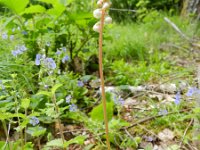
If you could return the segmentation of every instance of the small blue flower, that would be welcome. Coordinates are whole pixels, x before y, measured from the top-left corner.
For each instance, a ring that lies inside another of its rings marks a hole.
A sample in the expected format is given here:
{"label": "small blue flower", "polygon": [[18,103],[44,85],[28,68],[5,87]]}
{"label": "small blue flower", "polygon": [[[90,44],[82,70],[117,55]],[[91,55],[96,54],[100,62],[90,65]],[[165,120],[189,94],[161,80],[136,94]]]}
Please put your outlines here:
{"label": "small blue flower", "polygon": [[[28,35],[29,34],[25,31],[20,32],[24,35]],[[18,28],[18,30],[19,30],[19,29]]]}
{"label": "small blue flower", "polygon": [[78,110],[77,105],[73,104],[69,105],[69,111],[72,112],[76,112]]}
{"label": "small blue flower", "polygon": [[45,84],[44,87],[46,89],[50,88],[49,87],[49,86]]}
{"label": "small blue flower", "polygon": [[25,45],[18,45],[18,50],[20,50],[22,52],[26,51],[27,49]]}
{"label": "small blue flower", "polygon": [[27,49],[25,45],[18,45],[14,48],[16,49],[11,52],[12,54],[12,55],[16,57],[16,56],[24,53]]}
{"label": "small blue flower", "polygon": [[168,113],[169,112],[165,109],[161,110],[157,113],[160,115],[167,115]]}
{"label": "small blue flower", "polygon": [[69,95],[65,98],[66,102],[66,103],[70,103],[72,98],[72,97],[73,96]]}
{"label": "small blue flower", "polygon": [[195,87],[191,87],[186,94],[186,96],[190,97],[194,95],[195,94],[200,94],[200,90]]}
{"label": "small blue flower", "polygon": [[67,54],[64,58],[63,56],[62,63],[68,62],[66,61],[70,61],[68,60],[70,59],[68,55]]}
{"label": "small blue flower", "polygon": [[2,33],[2,39],[3,39],[5,40],[9,38],[8,37],[7,33],[3,32],[5,33]]}
{"label": "small blue flower", "polygon": [[119,97],[118,99],[115,95],[114,98],[114,102],[116,105],[120,105],[120,106],[124,105],[125,102],[123,98]]}
{"label": "small blue flower", "polygon": [[175,96],[175,101],[174,101],[176,105],[179,105],[180,104],[181,96],[180,91],[178,91]]}
{"label": "small blue flower", "polygon": [[12,52],[11,52],[14,57],[15,57],[19,54],[18,51],[13,50]]}
{"label": "small blue flower", "polygon": [[50,42],[46,42],[46,46],[49,47],[51,46],[51,43]]}
{"label": "small blue flower", "polygon": [[59,55],[62,53],[60,50],[59,50],[58,49],[56,53],[54,54]]}
{"label": "small blue flower", "polygon": [[46,58],[44,61],[44,65],[49,69],[56,69],[56,65],[55,61],[51,58]]}
{"label": "small blue flower", "polygon": [[10,35],[10,40],[13,41],[14,39],[14,35]]}
{"label": "small blue flower", "polygon": [[77,84],[79,88],[80,87],[83,87],[84,85],[84,83],[83,82],[79,80]]}
{"label": "small blue flower", "polygon": [[35,125],[39,124],[39,119],[37,117],[33,116],[34,117],[30,117],[30,119],[29,123],[33,125],[33,126],[37,126]]}
{"label": "small blue flower", "polygon": [[65,52],[66,52],[66,47],[62,47],[61,49]]}
{"label": "small blue flower", "polygon": [[37,54],[36,56],[35,63],[37,66],[40,65],[40,61],[42,57],[42,55],[41,54]]}

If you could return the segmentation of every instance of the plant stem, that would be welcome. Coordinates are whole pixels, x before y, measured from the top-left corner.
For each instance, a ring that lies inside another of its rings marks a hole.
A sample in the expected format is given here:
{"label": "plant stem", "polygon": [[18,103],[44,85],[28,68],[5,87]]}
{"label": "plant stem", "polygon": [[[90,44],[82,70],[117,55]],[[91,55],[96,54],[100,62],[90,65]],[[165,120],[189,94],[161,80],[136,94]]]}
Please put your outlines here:
{"label": "plant stem", "polygon": [[[65,140],[63,132],[63,127],[62,129],[60,117],[58,117],[57,120],[57,122],[59,126],[60,134],[64,145]],[[53,94],[52,100],[54,104],[55,108],[57,114],[59,114],[59,109],[56,103],[56,96],[57,95]],[[64,147],[64,149],[65,149],[65,148]]]}
{"label": "plant stem", "polygon": [[106,98],[105,93],[104,82],[103,67],[103,60],[102,62],[103,56],[102,44],[103,42],[103,33],[104,23],[105,11],[106,10],[102,9],[102,13],[100,26],[99,41],[99,71],[101,82],[102,99],[103,108],[104,118],[105,129],[106,135],[106,142],[108,150],[110,150],[109,132],[108,126],[108,122],[106,108]]}

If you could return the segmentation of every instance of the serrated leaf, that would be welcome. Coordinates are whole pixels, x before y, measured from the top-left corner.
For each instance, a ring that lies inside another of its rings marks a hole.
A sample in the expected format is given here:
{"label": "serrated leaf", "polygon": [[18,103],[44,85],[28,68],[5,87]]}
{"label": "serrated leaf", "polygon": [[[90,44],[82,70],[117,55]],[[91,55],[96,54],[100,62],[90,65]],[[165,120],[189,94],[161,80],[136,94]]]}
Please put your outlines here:
{"label": "serrated leaf", "polygon": [[23,14],[29,14],[38,13],[42,13],[46,11],[46,9],[40,5],[33,5],[25,9],[22,13]]}
{"label": "serrated leaf", "polygon": [[25,109],[27,109],[29,107],[30,103],[30,99],[22,99],[21,102],[21,107]]}
{"label": "serrated leaf", "polygon": [[18,1],[14,0],[0,0],[0,4],[1,3],[7,7],[12,11],[16,13],[16,14],[20,14],[25,9],[29,2],[29,0],[16,0]]}

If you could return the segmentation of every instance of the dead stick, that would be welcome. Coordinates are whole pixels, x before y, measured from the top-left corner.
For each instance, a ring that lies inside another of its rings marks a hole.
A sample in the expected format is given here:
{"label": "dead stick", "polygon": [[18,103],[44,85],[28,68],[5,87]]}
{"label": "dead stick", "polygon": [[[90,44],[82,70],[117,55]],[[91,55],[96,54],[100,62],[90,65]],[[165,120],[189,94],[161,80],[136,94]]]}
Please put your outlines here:
{"label": "dead stick", "polygon": [[[137,125],[151,120],[157,118],[164,116],[162,115],[155,115],[157,116],[153,116],[142,119],[130,125],[131,126],[121,128],[122,130],[131,128],[132,127],[137,126]],[[186,110],[182,110],[178,112],[171,112],[165,115],[165,116],[177,113],[180,113],[185,112],[190,110],[192,109],[184,109]]]}

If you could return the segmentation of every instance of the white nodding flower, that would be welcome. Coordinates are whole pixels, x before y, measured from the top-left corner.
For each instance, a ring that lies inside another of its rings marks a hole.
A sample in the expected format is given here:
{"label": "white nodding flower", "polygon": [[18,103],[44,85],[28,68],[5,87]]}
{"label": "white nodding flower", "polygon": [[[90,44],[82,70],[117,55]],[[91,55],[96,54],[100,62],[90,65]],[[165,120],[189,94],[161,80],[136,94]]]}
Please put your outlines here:
{"label": "white nodding flower", "polygon": [[98,7],[102,7],[103,3],[103,0],[98,0],[97,3]]}
{"label": "white nodding flower", "polygon": [[107,24],[111,24],[112,22],[112,18],[110,16],[106,16],[104,21],[106,25]]}
{"label": "white nodding flower", "polygon": [[98,22],[93,26],[93,30],[96,32],[100,32],[100,22]]}
{"label": "white nodding flower", "polygon": [[93,11],[93,15],[95,18],[100,19],[102,15],[102,10],[101,9],[97,9]]}
{"label": "white nodding flower", "polygon": [[107,9],[111,6],[111,2],[105,2],[102,7],[102,9]]}

